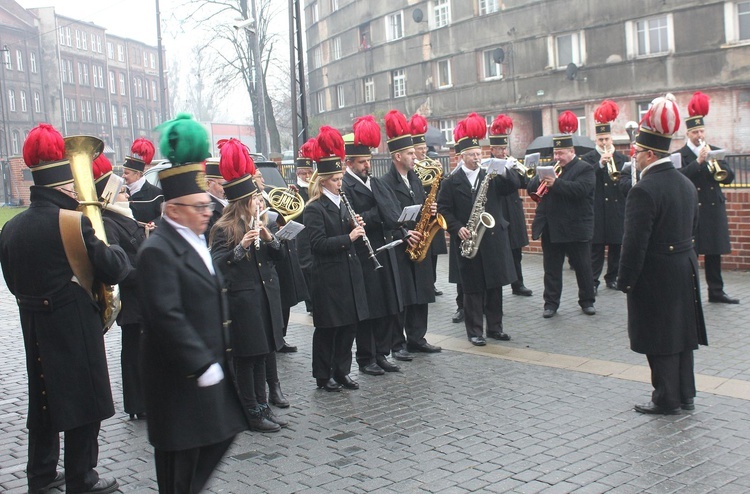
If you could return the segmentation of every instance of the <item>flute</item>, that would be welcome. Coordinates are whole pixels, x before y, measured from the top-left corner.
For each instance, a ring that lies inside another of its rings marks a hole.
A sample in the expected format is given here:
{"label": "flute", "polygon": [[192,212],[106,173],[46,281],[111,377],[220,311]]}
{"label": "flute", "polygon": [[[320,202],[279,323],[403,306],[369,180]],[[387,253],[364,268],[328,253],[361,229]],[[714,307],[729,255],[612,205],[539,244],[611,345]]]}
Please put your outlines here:
{"label": "flute", "polygon": [[[368,257],[373,260],[374,265],[376,270],[382,268],[382,266],[377,259],[376,255],[366,234],[363,234],[362,238],[367,248],[369,253]],[[346,207],[349,214],[352,219],[357,225],[356,214],[349,202],[343,190],[340,191],[340,196],[343,203]]]}

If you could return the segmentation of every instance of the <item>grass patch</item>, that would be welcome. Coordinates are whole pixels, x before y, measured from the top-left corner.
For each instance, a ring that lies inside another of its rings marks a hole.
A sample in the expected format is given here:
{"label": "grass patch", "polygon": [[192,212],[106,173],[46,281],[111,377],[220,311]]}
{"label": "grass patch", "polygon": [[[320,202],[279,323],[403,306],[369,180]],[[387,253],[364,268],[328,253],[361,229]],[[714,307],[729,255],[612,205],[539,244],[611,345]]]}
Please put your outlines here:
{"label": "grass patch", "polygon": [[28,207],[0,207],[0,230],[4,226],[6,222],[18,214],[26,210]]}

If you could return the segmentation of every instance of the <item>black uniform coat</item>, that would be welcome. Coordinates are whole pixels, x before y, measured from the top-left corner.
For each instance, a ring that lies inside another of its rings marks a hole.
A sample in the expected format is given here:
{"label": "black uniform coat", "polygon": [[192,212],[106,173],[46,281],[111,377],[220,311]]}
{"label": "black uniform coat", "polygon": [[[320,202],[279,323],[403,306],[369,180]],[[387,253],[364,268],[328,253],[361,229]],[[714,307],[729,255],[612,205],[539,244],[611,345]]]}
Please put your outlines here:
{"label": "black uniform coat", "polygon": [[[59,225],[60,209],[75,210],[79,202],[56,190],[31,186],[31,207],[7,222],[0,234],[0,259],[7,287],[18,303],[26,353],[27,370],[29,379],[29,412],[26,426],[32,430],[44,426],[56,431],[64,431],[100,421],[114,414],[101,321],[97,306],[85,290],[71,280],[73,274],[64,251]],[[95,237],[90,220],[82,216],[81,223],[84,242],[97,279],[110,284],[118,283],[128,275],[130,270],[125,253],[117,246],[108,247]]]}
{"label": "black uniform coat", "polygon": [[699,212],[700,218],[696,235],[696,246],[698,254],[718,255],[731,253],[731,247],[726,209],[726,199],[718,183],[730,184],[734,181],[735,175],[724,160],[719,161],[721,168],[729,173],[723,182],[716,182],[713,178],[713,174],[708,171],[707,162],[698,165],[697,157],[686,144],[679,151],[682,157],[682,167],[679,171],[691,180],[698,192]]}
{"label": "black uniform coat", "polygon": [[[434,286],[434,276],[431,262],[425,261],[418,263],[411,261],[406,251],[408,245],[405,240],[404,243],[394,248],[396,254],[402,286],[402,292],[404,300],[404,306],[419,304],[431,303],[435,301]],[[414,205],[422,205],[426,197],[421,181],[414,171],[409,171],[407,175],[413,194],[412,194],[396,168],[392,163],[389,171],[382,177],[382,181],[391,188],[397,199],[400,210],[399,216],[404,207]],[[396,239],[403,237],[403,232],[398,230],[393,234]],[[410,222],[408,228],[412,229],[416,222]],[[430,251],[424,259],[429,259],[431,255]]]}
{"label": "black uniform coat", "polygon": [[214,210],[212,216],[206,229],[205,237],[207,244],[209,241],[209,233],[216,222],[220,219],[223,214],[224,206],[221,201],[214,197],[213,195],[209,194],[211,201],[214,205]]}
{"label": "black uniform coat", "polygon": [[235,244],[227,245],[227,238],[224,229],[216,229],[211,248],[212,258],[221,271],[228,291],[229,313],[232,322],[230,332],[234,355],[240,357],[263,355],[276,351],[283,346],[283,321],[280,282],[274,264],[282,261],[286,253],[284,248],[274,249],[261,240],[259,251],[252,244],[239,261],[235,260]]}
{"label": "black uniform coat", "polygon": [[281,306],[288,308],[295,306],[296,304],[309,298],[309,294],[307,284],[300,262],[300,254],[298,245],[299,233],[297,237],[291,240],[281,242],[281,249],[285,252],[282,260],[274,262],[280,282],[281,296]]}
{"label": "black uniform coat", "polygon": [[[505,218],[509,223],[509,240],[511,249],[519,249],[529,245],[529,241],[523,201],[518,192],[519,189],[525,189],[527,185],[528,179],[524,176],[518,175],[518,188],[507,195],[502,196],[502,211]],[[508,173],[518,173],[511,169]]]}
{"label": "black uniform coat", "polygon": [[[505,176],[497,176],[490,181],[484,210],[495,218],[495,228],[485,230],[477,255],[471,260],[460,255],[460,240],[458,236],[459,230],[467,225],[475,202],[476,190],[472,192],[472,187],[462,168],[443,181],[438,199],[438,212],[443,215],[448,225],[448,230],[451,236],[451,248],[455,250],[458,269],[464,293],[476,293],[510,284],[517,280],[508,234],[509,223],[505,218],[503,212],[503,197],[518,189],[519,179],[515,171],[508,171]],[[477,191],[487,174],[484,169],[480,169],[476,184]]]}
{"label": "black uniform coat", "polygon": [[[607,166],[601,169],[600,164],[601,154],[595,149],[583,155],[581,159],[591,164],[596,176],[596,184],[594,198],[594,232],[592,240],[592,244],[603,244],[610,245],[622,243],[625,205],[625,196],[619,185],[619,181],[613,182],[609,177]],[[621,152],[614,152],[613,157],[617,170],[621,171],[627,159]]]}
{"label": "black uniform coat", "polygon": [[121,310],[116,319],[119,326],[141,323],[141,315],[137,292],[136,272],[135,268],[138,250],[146,238],[144,227],[140,226],[135,220],[112,210],[105,209],[102,213],[105,231],[108,243],[120,246],[127,255],[129,263],[133,268],[128,277],[119,283],[121,303]]}
{"label": "black uniform coat", "polygon": [[[309,232],[307,229],[303,229],[296,237],[299,262],[303,271],[308,273],[312,266],[312,254],[309,239]],[[298,187],[299,194],[303,199],[306,205],[309,201],[309,187]],[[295,221],[304,224],[304,211]],[[310,291],[310,284],[306,277],[308,292]]]}
{"label": "black uniform coat", "polygon": [[[540,238],[546,224],[549,228],[550,240],[553,243],[580,242],[592,241],[594,226],[594,194],[596,179],[593,169],[590,164],[582,161],[577,156],[566,165],[552,187],[537,206],[535,217],[532,224],[532,238],[536,240]],[[538,174],[530,182],[527,188],[528,193],[534,192],[538,189],[540,182]]]}
{"label": "black uniform coat", "polygon": [[708,344],[699,291],[699,269],[693,241],[698,222],[698,201],[695,189],[689,181],[679,173],[668,160],[648,170],[639,182],[629,191],[626,208],[625,229],[617,281],[618,288],[627,293],[628,313],[628,330],[632,351],[649,355],[670,355],[697,348],[699,344]]}
{"label": "black uniform coat", "polygon": [[[195,249],[165,220],[160,220],[156,228],[143,245],[138,257],[137,274],[141,306],[144,318],[144,367],[149,440],[155,448],[165,451],[175,451],[202,447],[227,440],[248,427],[233,380],[228,312],[222,276],[217,267],[215,276],[211,274]],[[226,378],[214,386],[202,387],[197,386],[197,377],[212,364],[219,362]]]}
{"label": "black uniform coat", "polygon": [[[399,227],[397,221],[400,214],[397,200],[391,189],[376,178],[369,177],[373,191],[348,173],[344,173],[343,182],[343,189],[354,211],[361,216],[366,225],[364,229],[374,251],[390,241],[386,234]],[[394,249],[390,249],[380,253],[377,257],[383,268],[374,270],[373,260],[369,258],[369,252],[363,241],[356,241],[355,246],[362,268],[367,296],[370,320],[396,314],[403,310],[400,275]]]}
{"label": "black uniform coat", "polygon": [[304,211],[305,230],[308,230],[313,259],[312,264],[312,281],[313,321],[316,328],[337,327],[354,324],[369,318],[369,312],[361,267],[354,246],[349,237],[351,229],[351,221],[342,202],[340,210],[325,194],[321,194],[320,198],[307,204]]}
{"label": "black uniform coat", "polygon": [[162,190],[146,180],[140,190],[134,194],[130,196],[131,205],[130,206],[136,220],[146,223],[153,221],[161,216],[161,205],[164,201]]}

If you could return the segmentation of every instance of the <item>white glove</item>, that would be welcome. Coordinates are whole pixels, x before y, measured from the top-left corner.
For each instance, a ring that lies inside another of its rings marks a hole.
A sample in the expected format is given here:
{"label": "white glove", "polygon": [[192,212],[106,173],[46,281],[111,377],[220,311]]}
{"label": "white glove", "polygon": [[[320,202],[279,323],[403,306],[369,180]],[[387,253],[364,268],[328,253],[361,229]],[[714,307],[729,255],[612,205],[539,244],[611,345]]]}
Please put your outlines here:
{"label": "white glove", "polygon": [[224,374],[221,365],[218,363],[214,363],[200,376],[197,379],[197,383],[199,387],[207,387],[215,385],[222,381],[224,377]]}

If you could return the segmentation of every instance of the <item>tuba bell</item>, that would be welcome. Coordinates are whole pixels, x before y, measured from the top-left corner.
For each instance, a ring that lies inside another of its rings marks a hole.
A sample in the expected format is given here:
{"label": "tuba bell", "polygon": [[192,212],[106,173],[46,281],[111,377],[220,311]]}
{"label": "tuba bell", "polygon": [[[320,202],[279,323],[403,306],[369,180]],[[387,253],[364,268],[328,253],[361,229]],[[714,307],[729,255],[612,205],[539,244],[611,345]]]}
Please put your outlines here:
{"label": "tuba bell", "polygon": [[[101,213],[102,205],[99,201],[94,183],[92,167],[93,160],[103,152],[104,144],[100,139],[92,136],[72,136],[64,138],[66,159],[69,159],[74,181],[74,187],[79,199],[79,211],[91,221],[95,235],[103,242],[107,243],[106,235]],[[121,307],[119,288],[117,285],[107,285],[95,281],[95,286],[91,287],[92,295],[98,306],[105,333],[111,327],[120,311]]]}
{"label": "tuba bell", "polygon": [[304,210],[305,203],[300,194],[286,187],[276,187],[269,192],[267,199],[270,207],[280,215],[283,219],[283,225],[300,216]]}

